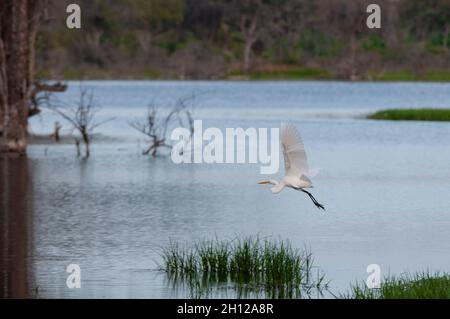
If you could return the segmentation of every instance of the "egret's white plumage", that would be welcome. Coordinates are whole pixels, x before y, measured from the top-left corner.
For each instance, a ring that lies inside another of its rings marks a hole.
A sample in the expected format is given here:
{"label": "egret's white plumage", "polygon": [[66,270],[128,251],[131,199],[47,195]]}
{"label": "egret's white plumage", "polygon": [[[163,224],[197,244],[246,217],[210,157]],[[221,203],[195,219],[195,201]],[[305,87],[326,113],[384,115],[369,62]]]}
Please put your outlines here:
{"label": "egret's white plumage", "polygon": [[315,199],[305,188],[309,188],[313,187],[311,180],[309,178],[309,169],[307,157],[303,142],[297,127],[290,123],[282,123],[281,128],[280,140],[284,158],[285,166],[285,177],[279,182],[271,180],[260,182],[260,184],[271,184],[275,186],[271,188],[272,193],[280,193],[286,186],[303,192],[307,194],[318,208],[324,209],[323,205],[319,204]]}
{"label": "egret's white plumage", "polygon": [[281,132],[280,139],[285,162],[285,176],[298,176],[307,175],[309,172],[309,168],[307,160],[307,157],[302,139],[298,130],[293,124],[289,123],[282,123],[281,128]]}

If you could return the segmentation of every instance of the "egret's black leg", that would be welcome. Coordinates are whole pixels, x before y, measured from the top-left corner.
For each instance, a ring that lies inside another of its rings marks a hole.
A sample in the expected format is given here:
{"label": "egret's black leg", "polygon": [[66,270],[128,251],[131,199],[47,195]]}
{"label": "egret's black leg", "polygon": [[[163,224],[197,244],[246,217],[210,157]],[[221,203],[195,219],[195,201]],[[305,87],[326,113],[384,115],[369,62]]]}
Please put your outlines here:
{"label": "egret's black leg", "polygon": [[300,190],[308,195],[313,202],[314,204],[317,208],[325,210],[324,206],[321,204],[317,202],[317,201],[312,194],[307,191],[303,189],[298,189]]}

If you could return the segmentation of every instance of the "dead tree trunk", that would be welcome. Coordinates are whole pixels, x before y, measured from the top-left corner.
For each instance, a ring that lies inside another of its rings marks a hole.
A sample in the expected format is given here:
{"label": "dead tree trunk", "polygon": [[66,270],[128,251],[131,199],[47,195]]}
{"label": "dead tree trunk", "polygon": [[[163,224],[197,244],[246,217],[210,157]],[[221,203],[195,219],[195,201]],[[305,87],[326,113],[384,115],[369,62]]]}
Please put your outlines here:
{"label": "dead tree trunk", "polygon": [[85,156],[88,157],[90,156],[90,136],[86,128],[81,132],[82,136],[83,142],[85,146]]}
{"label": "dead tree trunk", "polygon": [[45,0],[1,0],[0,5],[0,153],[15,153],[22,154],[26,153],[27,137],[27,130],[31,91],[34,80],[34,68],[35,50],[34,45],[39,21]]}
{"label": "dead tree trunk", "polygon": [[244,58],[243,69],[245,73],[248,73],[250,71],[251,63],[251,56],[254,43],[252,39],[246,39],[244,50]]}

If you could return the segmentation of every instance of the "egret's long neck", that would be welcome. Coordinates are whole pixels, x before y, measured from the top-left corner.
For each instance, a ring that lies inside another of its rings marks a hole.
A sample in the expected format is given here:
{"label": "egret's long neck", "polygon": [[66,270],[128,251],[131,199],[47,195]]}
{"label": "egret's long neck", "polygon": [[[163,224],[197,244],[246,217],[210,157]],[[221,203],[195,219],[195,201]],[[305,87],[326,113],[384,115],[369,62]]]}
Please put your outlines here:
{"label": "egret's long neck", "polygon": [[276,194],[282,191],[285,186],[284,182],[282,181],[280,182],[272,180],[269,182],[274,185],[276,185],[270,189],[272,193]]}

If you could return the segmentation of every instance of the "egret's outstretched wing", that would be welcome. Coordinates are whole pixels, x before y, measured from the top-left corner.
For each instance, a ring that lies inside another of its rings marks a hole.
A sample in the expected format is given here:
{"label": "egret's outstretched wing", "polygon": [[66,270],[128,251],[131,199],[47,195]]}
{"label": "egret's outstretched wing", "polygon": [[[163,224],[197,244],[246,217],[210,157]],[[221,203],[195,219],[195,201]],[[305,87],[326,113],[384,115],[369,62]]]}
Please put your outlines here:
{"label": "egret's outstretched wing", "polygon": [[282,144],[282,148],[285,162],[285,176],[292,176],[301,177],[301,175],[308,175],[309,171],[306,153],[304,147],[300,133],[294,125],[290,123],[281,123],[281,134],[280,139]]}

